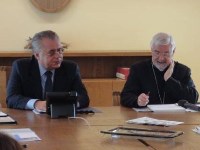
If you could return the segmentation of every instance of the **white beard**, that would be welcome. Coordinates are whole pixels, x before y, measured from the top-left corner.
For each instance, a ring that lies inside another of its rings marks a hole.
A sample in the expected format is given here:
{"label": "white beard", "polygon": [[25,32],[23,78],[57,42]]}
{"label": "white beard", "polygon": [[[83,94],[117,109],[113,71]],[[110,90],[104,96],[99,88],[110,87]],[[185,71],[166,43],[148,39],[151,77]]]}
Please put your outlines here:
{"label": "white beard", "polygon": [[167,66],[165,65],[160,65],[156,63],[153,62],[153,65],[160,71],[164,71],[165,70]]}

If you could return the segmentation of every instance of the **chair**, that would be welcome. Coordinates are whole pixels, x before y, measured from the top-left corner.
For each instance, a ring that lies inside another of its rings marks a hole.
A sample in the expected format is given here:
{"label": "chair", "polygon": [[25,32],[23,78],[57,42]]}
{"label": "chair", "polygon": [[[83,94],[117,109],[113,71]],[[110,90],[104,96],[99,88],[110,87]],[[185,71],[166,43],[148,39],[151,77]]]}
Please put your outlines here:
{"label": "chair", "polygon": [[5,107],[3,108],[7,107],[6,102],[6,91],[7,83],[11,69],[11,66],[0,66],[0,101],[1,107]]}
{"label": "chair", "polygon": [[118,91],[114,91],[113,94],[113,106],[120,106],[120,93],[122,93]]}

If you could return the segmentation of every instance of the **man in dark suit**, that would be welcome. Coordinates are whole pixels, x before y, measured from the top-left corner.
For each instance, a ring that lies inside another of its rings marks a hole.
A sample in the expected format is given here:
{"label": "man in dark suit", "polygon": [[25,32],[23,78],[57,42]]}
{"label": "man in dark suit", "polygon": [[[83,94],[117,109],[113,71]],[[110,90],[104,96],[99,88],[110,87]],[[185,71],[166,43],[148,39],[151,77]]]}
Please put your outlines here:
{"label": "man in dark suit", "polygon": [[63,53],[64,49],[56,33],[52,31],[43,31],[35,34],[31,41],[31,46],[33,54],[32,58],[28,58],[16,60],[13,65],[7,88],[7,103],[8,107],[12,108],[21,109],[37,109],[42,111],[46,111],[46,91],[60,92],[75,91],[78,93],[77,107],[81,108],[89,106],[89,98],[86,90],[81,80],[78,64],[74,63],[75,62],[63,60]]}
{"label": "man in dark suit", "polygon": [[187,100],[191,103],[196,103],[198,99],[198,93],[196,89],[193,81],[191,77],[191,70],[186,66],[173,60],[173,56],[175,52],[175,43],[171,35],[164,33],[157,33],[152,39],[151,43],[152,59],[135,64],[131,67],[129,76],[123,89],[121,95],[121,105],[128,107],[143,107],[149,104],[171,104],[176,103],[180,100],[183,99]]}

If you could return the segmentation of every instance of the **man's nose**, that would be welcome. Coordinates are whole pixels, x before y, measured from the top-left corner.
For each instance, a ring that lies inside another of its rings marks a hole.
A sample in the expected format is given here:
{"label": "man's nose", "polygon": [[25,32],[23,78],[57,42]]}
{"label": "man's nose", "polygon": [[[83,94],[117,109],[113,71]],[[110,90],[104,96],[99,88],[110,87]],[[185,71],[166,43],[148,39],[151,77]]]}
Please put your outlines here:
{"label": "man's nose", "polygon": [[55,52],[54,56],[59,57],[63,56],[62,55],[62,53],[58,51],[55,51]]}
{"label": "man's nose", "polygon": [[161,53],[158,57],[158,60],[162,61],[166,59],[165,58]]}

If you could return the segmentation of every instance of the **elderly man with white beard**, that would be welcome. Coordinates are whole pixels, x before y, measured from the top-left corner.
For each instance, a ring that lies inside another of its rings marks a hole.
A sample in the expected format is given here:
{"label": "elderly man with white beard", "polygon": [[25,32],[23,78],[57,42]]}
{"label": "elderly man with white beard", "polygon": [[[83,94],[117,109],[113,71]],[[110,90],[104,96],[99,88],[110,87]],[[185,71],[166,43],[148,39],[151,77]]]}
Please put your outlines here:
{"label": "elderly man with white beard", "polygon": [[121,99],[120,101],[122,106],[129,107],[144,107],[148,104],[170,104],[177,103],[179,100],[184,99],[191,103],[196,103],[198,99],[198,93],[196,89],[193,81],[191,77],[191,70],[186,66],[180,63],[173,60],[174,53],[176,48],[175,43],[171,35],[164,33],[158,33],[154,35],[150,43],[152,55],[152,59],[137,63],[131,66],[130,73],[125,85],[122,91],[121,95]]}

